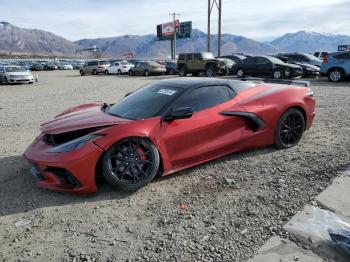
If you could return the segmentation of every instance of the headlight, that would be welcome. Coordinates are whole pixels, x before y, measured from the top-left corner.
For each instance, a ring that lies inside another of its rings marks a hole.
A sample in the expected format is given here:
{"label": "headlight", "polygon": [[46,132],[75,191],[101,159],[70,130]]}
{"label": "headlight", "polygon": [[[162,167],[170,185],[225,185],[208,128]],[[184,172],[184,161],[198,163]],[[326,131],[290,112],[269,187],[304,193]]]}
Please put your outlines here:
{"label": "headlight", "polygon": [[82,147],[89,143],[91,143],[103,136],[101,135],[99,135],[89,134],[84,136],[68,142],[54,147],[49,149],[48,152],[51,153],[56,153],[69,152],[71,151]]}

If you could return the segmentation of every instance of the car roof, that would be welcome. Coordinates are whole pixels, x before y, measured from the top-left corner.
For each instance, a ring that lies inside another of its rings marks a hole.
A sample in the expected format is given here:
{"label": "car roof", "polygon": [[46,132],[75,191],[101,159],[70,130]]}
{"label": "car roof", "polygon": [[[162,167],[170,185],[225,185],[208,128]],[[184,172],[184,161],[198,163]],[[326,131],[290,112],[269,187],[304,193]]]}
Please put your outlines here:
{"label": "car roof", "polygon": [[256,83],[249,81],[244,81],[228,79],[212,78],[199,77],[193,78],[181,77],[177,77],[179,78],[174,78],[159,80],[158,82],[159,84],[163,83],[164,85],[173,86],[182,89],[192,89],[205,86],[226,85],[230,86],[231,88],[237,92],[241,91],[243,89],[251,87],[256,85]]}

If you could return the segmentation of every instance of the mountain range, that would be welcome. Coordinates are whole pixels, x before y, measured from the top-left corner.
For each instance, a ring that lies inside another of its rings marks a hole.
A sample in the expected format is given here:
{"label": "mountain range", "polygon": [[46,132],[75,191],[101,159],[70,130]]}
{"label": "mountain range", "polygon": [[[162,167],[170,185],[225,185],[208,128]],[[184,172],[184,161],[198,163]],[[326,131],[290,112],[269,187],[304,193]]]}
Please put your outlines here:
{"label": "mountain range", "polygon": [[[35,29],[26,29],[15,26],[7,22],[0,22],[0,52],[10,52],[39,54],[53,56],[58,56],[73,57],[76,50],[93,46],[99,47],[104,57],[120,57],[124,54],[129,52],[134,53],[137,58],[164,57],[168,57],[170,52],[170,41],[157,41],[155,35],[128,35],[106,38],[88,39],[84,39],[73,42],[49,32]],[[260,42],[241,36],[229,34],[223,34],[221,40],[221,54],[242,53],[253,54],[271,54],[281,52],[302,52],[325,51],[336,51],[338,45],[345,44],[350,44],[350,36],[322,34],[313,32],[299,31],[300,32],[286,34],[270,42]],[[177,44],[177,53],[206,51],[207,41],[207,34],[194,28],[191,39],[178,39]],[[211,42],[211,47],[214,53],[217,51],[217,39],[216,35],[212,35]]]}

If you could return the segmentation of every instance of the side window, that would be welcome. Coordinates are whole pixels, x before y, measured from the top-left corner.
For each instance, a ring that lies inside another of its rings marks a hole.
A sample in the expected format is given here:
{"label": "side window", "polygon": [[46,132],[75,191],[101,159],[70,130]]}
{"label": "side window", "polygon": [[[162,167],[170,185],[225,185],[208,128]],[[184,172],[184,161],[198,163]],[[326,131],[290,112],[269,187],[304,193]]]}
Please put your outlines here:
{"label": "side window", "polygon": [[119,63],[115,63],[115,66],[119,66]]}
{"label": "side window", "polygon": [[256,63],[256,58],[254,57],[249,57],[244,60],[246,63]]}
{"label": "side window", "polygon": [[195,113],[197,112],[214,106],[228,101],[236,94],[230,89],[226,86],[206,86],[208,87],[203,87],[192,90],[190,93],[185,94],[176,101],[173,107],[175,108],[186,107],[191,107]]}
{"label": "side window", "polygon": [[257,61],[257,64],[268,64],[268,60],[264,58],[260,57],[258,57],[256,61]]}
{"label": "side window", "polygon": [[180,60],[184,60],[185,58],[185,54],[179,54],[178,59]]}
{"label": "side window", "polygon": [[344,60],[350,60],[350,51],[349,53],[345,53],[339,54],[334,56],[334,58]]}
{"label": "side window", "polygon": [[194,60],[201,60],[202,58],[201,54],[199,53],[194,53]]}
{"label": "side window", "polygon": [[192,60],[192,53],[187,53],[186,56],[186,60]]}

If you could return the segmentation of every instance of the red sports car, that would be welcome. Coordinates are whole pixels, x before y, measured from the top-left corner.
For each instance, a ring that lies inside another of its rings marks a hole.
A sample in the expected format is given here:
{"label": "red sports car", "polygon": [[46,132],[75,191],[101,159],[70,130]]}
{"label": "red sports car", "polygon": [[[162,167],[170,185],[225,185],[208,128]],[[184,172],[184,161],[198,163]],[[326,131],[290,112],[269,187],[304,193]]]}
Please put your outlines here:
{"label": "red sports car", "polygon": [[308,87],[280,84],[270,84],[259,81],[247,81],[201,78],[174,78],[151,83],[129,94],[119,102],[114,104],[93,103],[81,105],[67,110],[41,126],[42,132],[26,150],[24,156],[32,165],[32,172],[38,180],[37,186],[54,190],[81,193],[92,193],[97,192],[96,175],[102,174],[111,185],[121,190],[136,190],[150,182],[158,174],[167,175],[240,150],[272,145],[280,149],[292,147],[298,143],[306,129],[310,128],[315,115],[315,102],[312,91]]}

